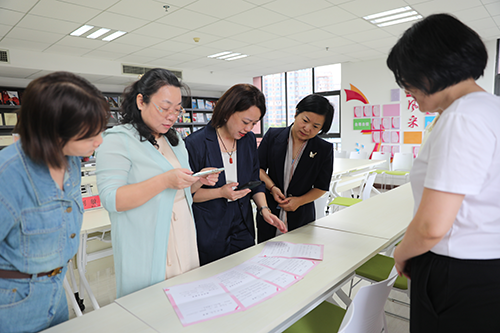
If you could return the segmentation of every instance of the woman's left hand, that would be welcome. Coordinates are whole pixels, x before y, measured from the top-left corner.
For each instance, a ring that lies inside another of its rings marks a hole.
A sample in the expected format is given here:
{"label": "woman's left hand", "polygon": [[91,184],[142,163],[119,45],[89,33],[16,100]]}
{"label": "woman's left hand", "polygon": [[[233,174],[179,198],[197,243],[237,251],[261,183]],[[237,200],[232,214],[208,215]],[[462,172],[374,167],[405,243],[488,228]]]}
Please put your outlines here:
{"label": "woman's left hand", "polygon": [[289,197],[285,199],[283,203],[279,204],[280,207],[286,211],[290,211],[293,212],[302,205],[299,198],[297,197]]}
{"label": "woman's left hand", "polygon": [[263,209],[261,212],[264,219],[269,224],[274,226],[283,233],[287,233],[287,228],[286,224],[282,221],[275,215],[271,213],[269,209]]}
{"label": "woman's left hand", "polygon": [[[220,172],[212,174],[211,174],[200,177],[199,178],[199,182],[200,180],[201,184],[209,186],[213,186],[217,183]],[[211,167],[209,168],[205,168],[201,170],[201,172],[216,169],[216,168]]]}
{"label": "woman's left hand", "polygon": [[410,274],[410,264],[409,260],[402,260],[400,253],[400,251],[398,251],[398,247],[396,247],[396,249],[394,253],[395,266],[399,276],[403,276],[403,274],[406,278],[411,279]]}

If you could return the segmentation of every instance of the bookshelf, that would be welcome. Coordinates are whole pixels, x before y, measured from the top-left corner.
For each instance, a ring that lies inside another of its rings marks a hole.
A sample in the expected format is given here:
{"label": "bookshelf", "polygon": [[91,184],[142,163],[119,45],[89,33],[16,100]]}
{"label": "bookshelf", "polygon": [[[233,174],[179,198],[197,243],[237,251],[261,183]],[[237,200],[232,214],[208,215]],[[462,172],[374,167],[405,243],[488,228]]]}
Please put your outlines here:
{"label": "bookshelf", "polygon": [[183,105],[186,112],[183,117],[179,119],[174,125],[174,127],[181,135],[183,139],[190,134],[206,126],[211,119],[217,98],[199,97],[193,97],[189,98],[184,98]]}
{"label": "bookshelf", "polygon": [[20,103],[22,95],[24,89],[9,87],[0,87],[0,150],[7,146],[13,143],[13,139],[12,134],[14,128],[17,122],[17,112],[20,107]]}

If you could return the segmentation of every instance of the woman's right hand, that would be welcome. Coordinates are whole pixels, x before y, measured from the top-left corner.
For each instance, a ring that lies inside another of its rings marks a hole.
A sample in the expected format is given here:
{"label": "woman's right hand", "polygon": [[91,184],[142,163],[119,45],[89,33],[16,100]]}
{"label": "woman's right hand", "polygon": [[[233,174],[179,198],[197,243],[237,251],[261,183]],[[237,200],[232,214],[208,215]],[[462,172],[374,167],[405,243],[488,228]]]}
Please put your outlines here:
{"label": "woman's right hand", "polygon": [[193,172],[191,170],[183,168],[175,168],[164,173],[166,188],[169,188],[177,190],[183,189],[189,187],[198,180],[198,177],[192,177]]}
{"label": "woman's right hand", "polygon": [[234,190],[238,185],[237,181],[232,183],[229,183],[225,185],[220,188],[222,195],[222,197],[233,201],[237,200],[245,196],[251,192],[251,190],[249,189],[245,189],[237,191]]}
{"label": "woman's right hand", "polygon": [[285,203],[284,202],[286,198],[282,192],[277,186],[273,186],[271,190],[271,193],[275,201],[279,204]]}

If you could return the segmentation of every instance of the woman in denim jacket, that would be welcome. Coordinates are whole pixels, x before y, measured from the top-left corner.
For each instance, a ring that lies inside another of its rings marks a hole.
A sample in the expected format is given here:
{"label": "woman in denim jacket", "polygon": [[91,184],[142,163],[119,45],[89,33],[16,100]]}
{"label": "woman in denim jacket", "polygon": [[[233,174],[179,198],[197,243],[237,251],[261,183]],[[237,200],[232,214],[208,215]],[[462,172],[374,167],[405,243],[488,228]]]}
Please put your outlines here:
{"label": "woman in denim jacket", "polygon": [[80,188],[81,176],[79,156],[89,156],[102,142],[101,132],[106,128],[109,107],[101,93],[85,79],[67,72],[56,72],[32,81],[25,91],[16,129],[21,139],[0,152],[0,332],[37,332],[68,320],[68,307],[63,287],[63,281],[67,268],[67,261],[77,253],[83,210]]}

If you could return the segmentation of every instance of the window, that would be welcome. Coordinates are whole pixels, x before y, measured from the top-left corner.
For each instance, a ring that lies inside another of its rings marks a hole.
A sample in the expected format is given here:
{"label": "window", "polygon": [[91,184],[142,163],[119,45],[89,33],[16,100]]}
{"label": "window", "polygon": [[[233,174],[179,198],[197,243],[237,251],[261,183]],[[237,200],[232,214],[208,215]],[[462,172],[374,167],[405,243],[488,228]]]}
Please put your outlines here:
{"label": "window", "polygon": [[269,127],[283,127],[287,125],[286,117],[285,84],[285,73],[276,74],[263,76],[262,81],[262,91],[266,97],[266,114],[264,117],[264,134]]}
{"label": "window", "polygon": [[305,69],[286,73],[287,89],[287,107],[288,113],[287,126],[294,122],[295,113],[295,109],[298,102],[306,96],[312,94],[313,90],[312,71],[310,67],[309,69]]}

